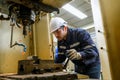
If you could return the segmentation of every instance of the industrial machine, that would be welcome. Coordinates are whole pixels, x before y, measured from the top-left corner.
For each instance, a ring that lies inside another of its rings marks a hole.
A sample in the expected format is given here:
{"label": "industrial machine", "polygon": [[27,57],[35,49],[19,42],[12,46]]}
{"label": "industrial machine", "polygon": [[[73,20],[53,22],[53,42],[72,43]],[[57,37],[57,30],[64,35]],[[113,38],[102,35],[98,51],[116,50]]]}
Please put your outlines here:
{"label": "industrial machine", "polygon": [[[53,62],[55,61],[51,60],[41,60],[37,58],[39,57],[35,56],[32,56],[32,60],[20,60],[18,64],[18,75],[35,74],[33,75],[38,74],[40,75],[38,76],[36,76],[36,79],[35,78],[34,76],[34,78],[35,80],[72,80],[77,79],[77,74],[75,73],[67,73],[63,72],[63,70],[64,66],[61,64],[57,64]],[[29,78],[31,78],[30,75]]]}
{"label": "industrial machine", "polygon": [[51,60],[42,60],[38,59],[38,58],[37,56],[33,56],[32,59],[28,60],[20,60],[18,64],[18,73],[16,74],[8,75],[4,75],[0,76],[1,79],[4,80],[8,80],[6,79],[13,80],[77,80],[78,78],[77,73],[73,73],[63,72],[63,70],[64,66],[61,64],[57,64],[53,62],[55,61]]}
{"label": "industrial machine", "polygon": [[24,47],[23,48],[23,53],[22,51],[23,55],[26,51],[26,47],[27,48],[25,44],[23,43],[19,43],[17,40],[15,43],[11,43],[13,42],[13,30],[15,29],[13,29],[15,25],[19,28],[22,28],[22,32],[24,36],[24,37],[29,33],[31,33],[31,28],[32,30],[31,25],[36,21],[40,21],[41,15],[45,13],[50,13],[54,11],[57,11],[55,12],[59,13],[59,8],[65,4],[71,1],[72,0],[0,0],[0,20],[10,20],[11,32],[10,47],[11,48],[17,45],[20,46]]}
{"label": "industrial machine", "polygon": [[15,25],[15,24],[20,28],[22,25],[23,29],[23,35],[27,35],[27,27],[28,29],[29,31],[30,29],[30,25],[34,23],[37,20],[35,19],[40,19],[38,18],[40,15],[40,13],[47,12],[45,13],[50,13],[54,11],[57,11],[55,12],[59,13],[59,8],[66,3],[72,0],[0,0],[0,12],[6,14],[7,16],[6,18],[5,16],[1,14],[0,16],[0,20],[9,20],[11,21],[11,25]]}
{"label": "industrial machine", "polygon": [[62,71],[63,67],[62,64],[55,64],[53,60],[41,60],[37,58],[39,57],[35,56],[32,56],[32,59],[28,60],[20,60],[18,63],[18,74],[22,75],[25,74],[41,74],[49,72],[55,72]]}
{"label": "industrial machine", "polygon": [[[36,21],[40,21],[40,14],[43,13],[50,13],[54,11],[57,11],[55,12],[59,13],[59,8],[63,5],[72,0],[0,0],[0,20],[10,20],[10,25],[12,26],[11,33],[11,43],[10,47],[12,47],[16,45],[22,46],[24,47],[24,51],[26,51],[26,46],[17,42],[14,44],[12,44],[12,38],[13,30],[13,26],[15,26],[15,25],[19,28],[23,27],[23,35],[26,36],[28,31],[31,29],[31,25]],[[68,73],[62,72],[64,67],[62,64],[55,64],[53,60],[39,60],[37,56],[33,56],[32,59],[24,60],[20,60],[18,63],[18,73],[13,75],[8,75],[0,76],[0,79],[5,80],[9,79],[10,80],[73,80],[77,79],[77,77],[76,73]]]}

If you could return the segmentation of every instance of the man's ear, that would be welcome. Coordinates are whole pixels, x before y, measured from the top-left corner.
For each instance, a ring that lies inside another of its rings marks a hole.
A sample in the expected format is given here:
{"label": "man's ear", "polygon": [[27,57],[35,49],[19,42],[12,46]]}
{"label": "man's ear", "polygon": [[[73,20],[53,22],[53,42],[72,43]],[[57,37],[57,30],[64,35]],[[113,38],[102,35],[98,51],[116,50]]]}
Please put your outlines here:
{"label": "man's ear", "polygon": [[68,27],[66,26],[64,26],[64,30],[67,31]]}

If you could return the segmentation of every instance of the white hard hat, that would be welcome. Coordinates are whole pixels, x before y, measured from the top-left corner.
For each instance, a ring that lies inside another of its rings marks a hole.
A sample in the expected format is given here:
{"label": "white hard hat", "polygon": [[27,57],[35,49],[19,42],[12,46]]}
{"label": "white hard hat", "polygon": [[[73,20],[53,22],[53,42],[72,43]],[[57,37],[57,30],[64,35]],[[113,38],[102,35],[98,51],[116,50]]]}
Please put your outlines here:
{"label": "white hard hat", "polygon": [[50,33],[54,32],[55,31],[61,27],[62,26],[68,25],[67,24],[67,22],[61,18],[59,17],[54,17],[56,18],[52,18],[50,24]]}

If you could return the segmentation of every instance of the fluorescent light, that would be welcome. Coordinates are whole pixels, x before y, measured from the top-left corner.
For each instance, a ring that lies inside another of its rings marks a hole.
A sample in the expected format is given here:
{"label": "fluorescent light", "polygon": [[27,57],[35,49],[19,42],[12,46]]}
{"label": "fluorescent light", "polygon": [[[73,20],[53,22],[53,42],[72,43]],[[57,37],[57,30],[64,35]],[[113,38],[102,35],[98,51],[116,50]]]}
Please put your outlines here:
{"label": "fluorescent light", "polygon": [[81,19],[83,19],[87,17],[87,15],[86,15],[82,12],[69,4],[67,4],[62,7],[62,8],[76,16]]}

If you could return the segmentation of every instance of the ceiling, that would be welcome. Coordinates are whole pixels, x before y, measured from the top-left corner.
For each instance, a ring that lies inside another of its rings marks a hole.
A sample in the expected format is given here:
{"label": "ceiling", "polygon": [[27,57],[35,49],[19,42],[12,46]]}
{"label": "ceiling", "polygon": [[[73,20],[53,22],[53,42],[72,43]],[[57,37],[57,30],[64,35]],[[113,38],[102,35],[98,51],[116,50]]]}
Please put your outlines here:
{"label": "ceiling", "polygon": [[60,13],[59,14],[55,13],[54,12],[55,16],[60,17],[61,17],[66,21],[67,21],[70,26],[78,28],[78,27],[82,27],[93,24],[93,18],[92,11],[91,7],[90,0],[74,0],[70,2],[70,4],[84,13],[88,16],[87,18],[80,20],[82,19],[78,18],[65,10],[61,8],[60,11]]}

